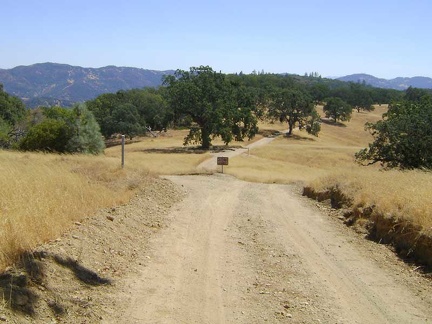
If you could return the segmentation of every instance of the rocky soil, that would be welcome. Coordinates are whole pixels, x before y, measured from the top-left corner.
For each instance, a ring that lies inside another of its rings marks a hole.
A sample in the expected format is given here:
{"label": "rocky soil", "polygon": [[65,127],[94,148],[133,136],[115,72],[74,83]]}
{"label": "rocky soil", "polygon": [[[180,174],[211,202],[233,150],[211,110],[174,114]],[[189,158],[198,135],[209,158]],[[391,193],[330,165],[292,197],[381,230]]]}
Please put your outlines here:
{"label": "rocky soil", "polygon": [[247,183],[226,175],[216,174],[204,176],[176,176],[151,180],[130,204],[101,212],[95,216],[73,225],[73,229],[60,238],[43,246],[23,257],[21,265],[10,269],[0,277],[0,287],[3,297],[0,309],[0,322],[11,323],[376,323],[426,323],[432,320],[432,283],[408,265],[399,260],[388,247],[369,241],[343,224],[331,211],[302,196],[299,188],[287,185]]}
{"label": "rocky soil", "polygon": [[179,187],[164,179],[150,178],[147,184],[128,205],[100,211],[97,215],[74,224],[72,229],[59,238],[40,247],[31,253],[23,256],[20,264],[10,268],[0,276],[0,292],[3,298],[0,307],[0,322],[11,323],[99,323],[103,321],[110,322],[110,317],[126,306],[124,295],[129,295],[124,286],[124,281],[127,277],[138,275],[146,260],[149,239],[170,223],[169,212],[172,205],[182,199],[184,194]]}

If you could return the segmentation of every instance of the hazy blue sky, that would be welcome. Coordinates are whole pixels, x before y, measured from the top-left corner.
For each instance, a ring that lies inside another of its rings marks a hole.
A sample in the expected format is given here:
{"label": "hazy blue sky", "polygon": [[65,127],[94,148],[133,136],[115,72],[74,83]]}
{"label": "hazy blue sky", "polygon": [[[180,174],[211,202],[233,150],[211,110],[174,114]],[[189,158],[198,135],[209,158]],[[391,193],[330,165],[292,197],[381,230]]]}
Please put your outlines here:
{"label": "hazy blue sky", "polygon": [[419,75],[432,77],[432,0],[426,0],[342,0],[268,0],[264,1],[248,0],[190,1],[152,0],[0,0],[0,27],[1,33],[0,68],[11,68],[17,66],[45,62],[63,63],[88,67],[99,67],[108,65],[127,66],[158,70],[175,69],[187,69],[191,66],[208,65],[223,72],[246,72],[259,71],[296,73],[317,72],[324,76],[339,76],[356,73],[366,73],[385,78],[400,76],[410,77]]}

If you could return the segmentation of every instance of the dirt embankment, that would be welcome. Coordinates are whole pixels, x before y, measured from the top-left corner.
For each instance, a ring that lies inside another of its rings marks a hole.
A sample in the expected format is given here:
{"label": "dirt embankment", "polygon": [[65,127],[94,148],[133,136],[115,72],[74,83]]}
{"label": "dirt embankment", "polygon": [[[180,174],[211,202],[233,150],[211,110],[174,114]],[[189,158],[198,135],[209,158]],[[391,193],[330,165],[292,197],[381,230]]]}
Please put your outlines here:
{"label": "dirt embankment", "polygon": [[431,283],[398,259],[386,247],[364,239],[339,221],[322,212],[310,199],[302,198],[298,188],[286,185],[247,183],[226,175],[215,174],[204,176],[173,176],[166,179],[154,179],[127,205],[101,212],[96,216],[75,224],[73,229],[57,240],[43,246],[24,257],[21,267],[11,269],[0,277],[0,287],[4,302],[0,306],[0,321],[8,323],[283,323],[424,323],[432,318]]}
{"label": "dirt embankment", "polygon": [[0,275],[0,293],[2,300],[0,307],[0,322],[12,323],[99,323],[106,321],[121,308],[126,308],[124,295],[128,294],[124,286],[123,278],[138,274],[146,261],[148,240],[169,224],[168,214],[172,205],[182,199],[183,195],[182,191],[170,181],[156,178],[149,178],[148,183],[129,204],[106,210],[101,210],[99,214],[74,224],[73,228],[61,237],[22,256],[21,262]]}
{"label": "dirt embankment", "polygon": [[353,205],[351,199],[345,195],[339,188],[331,188],[323,192],[316,192],[312,187],[305,187],[303,191],[303,195],[321,202],[327,202],[333,209],[338,209],[343,217],[344,223],[350,226],[354,226],[359,232],[365,232],[370,239],[380,243],[392,245],[399,256],[407,260],[413,261],[430,270],[432,269],[432,236],[425,233],[423,229],[419,226],[414,225],[410,221],[383,214],[378,212],[375,206],[357,206]]}
{"label": "dirt embankment", "polygon": [[310,200],[301,198],[294,187],[285,185],[248,183],[221,174],[210,176],[186,176],[168,178],[186,190],[187,197],[174,207],[171,226],[160,232],[150,244],[150,259],[140,275],[127,283],[131,293],[128,309],[119,312],[115,322],[122,323],[343,323],[423,323],[432,317],[430,293],[432,287],[408,266],[402,263],[384,246],[365,240],[335,219],[320,212]]}

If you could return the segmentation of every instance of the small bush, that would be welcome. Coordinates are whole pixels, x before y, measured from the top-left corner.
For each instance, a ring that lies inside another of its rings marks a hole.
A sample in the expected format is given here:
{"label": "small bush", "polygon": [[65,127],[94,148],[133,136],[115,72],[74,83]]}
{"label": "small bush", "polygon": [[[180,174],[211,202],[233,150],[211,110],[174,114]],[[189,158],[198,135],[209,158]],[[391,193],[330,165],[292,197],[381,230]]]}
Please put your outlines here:
{"label": "small bush", "polygon": [[66,147],[71,137],[71,129],[64,120],[58,120],[49,118],[30,128],[27,134],[19,144],[19,149],[27,151],[33,151],[56,152],[62,153],[66,152]]}
{"label": "small bush", "polygon": [[84,104],[80,104],[75,106],[72,110],[58,107],[49,108],[43,109],[43,118],[33,126],[30,126],[27,134],[19,144],[19,149],[29,151],[37,151],[67,153],[86,153],[97,154],[102,152],[105,147],[99,127],[92,113],[88,110]]}

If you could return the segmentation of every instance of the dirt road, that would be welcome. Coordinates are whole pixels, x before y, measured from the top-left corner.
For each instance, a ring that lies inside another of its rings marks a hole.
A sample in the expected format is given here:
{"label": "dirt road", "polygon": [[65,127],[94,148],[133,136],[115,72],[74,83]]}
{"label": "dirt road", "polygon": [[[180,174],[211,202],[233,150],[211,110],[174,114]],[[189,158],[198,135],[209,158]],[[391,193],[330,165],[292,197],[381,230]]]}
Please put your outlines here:
{"label": "dirt road", "polygon": [[197,166],[197,170],[202,171],[211,172],[215,172],[219,169],[221,169],[221,167],[217,165],[217,157],[222,156],[230,158],[243,154],[249,154],[251,150],[264,145],[268,144],[273,141],[276,137],[265,137],[244,147],[239,149],[227,150],[217,153],[213,153],[211,158],[204,161]]}
{"label": "dirt road", "polygon": [[104,322],[111,323],[345,323],[426,323],[432,321],[431,284],[398,260],[388,248],[365,240],[337,220],[321,213],[310,200],[302,199],[291,186],[282,185],[247,183],[225,175],[217,174],[210,176],[175,176],[167,178],[185,189],[187,197],[172,208],[169,215],[170,225],[160,231],[149,242],[148,256],[142,260],[144,266],[141,273],[129,279],[126,289],[129,293],[129,307]]}

